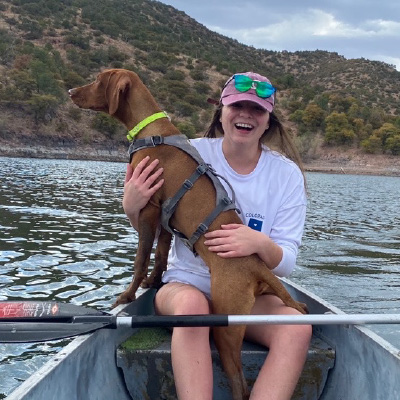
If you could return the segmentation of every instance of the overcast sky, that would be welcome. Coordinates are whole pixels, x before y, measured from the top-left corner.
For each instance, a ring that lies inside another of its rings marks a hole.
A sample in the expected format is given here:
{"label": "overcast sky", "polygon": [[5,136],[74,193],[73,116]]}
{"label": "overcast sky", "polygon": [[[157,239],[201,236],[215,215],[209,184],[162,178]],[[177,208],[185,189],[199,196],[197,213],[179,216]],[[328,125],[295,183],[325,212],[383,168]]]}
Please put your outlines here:
{"label": "overcast sky", "polygon": [[278,1],[262,0],[202,0],[198,1],[184,0],[160,0],[164,3],[168,4],[185,13],[211,30],[237,40],[241,43],[264,49],[277,51],[284,50],[292,51],[305,50],[324,50],[336,52],[347,58],[363,58],[382,61],[394,65],[400,72],[400,0],[282,0]]}

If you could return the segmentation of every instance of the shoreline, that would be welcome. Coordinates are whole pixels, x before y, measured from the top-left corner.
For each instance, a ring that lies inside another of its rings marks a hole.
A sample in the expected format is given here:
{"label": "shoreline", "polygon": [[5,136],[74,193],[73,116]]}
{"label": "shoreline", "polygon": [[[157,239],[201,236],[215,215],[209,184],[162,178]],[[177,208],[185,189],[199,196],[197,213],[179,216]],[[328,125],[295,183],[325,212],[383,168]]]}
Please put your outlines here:
{"label": "shoreline", "polygon": [[400,177],[400,167],[378,166],[373,165],[365,166],[356,166],[328,164],[317,165],[304,163],[304,168],[306,172],[319,173],[337,174],[348,175],[360,175],[381,176],[385,176]]}
{"label": "shoreline", "polygon": [[[341,153],[340,156],[324,155],[319,159],[303,163],[305,172],[335,174],[364,175],[389,176],[400,177],[400,157],[376,155],[357,154],[347,155]],[[89,145],[55,147],[37,146],[18,146],[7,144],[0,144],[0,157],[25,158],[52,159],[79,160],[114,162],[120,162],[127,163],[129,160],[127,151],[128,147],[123,145],[106,148],[95,148]]]}
{"label": "shoreline", "polygon": [[308,162],[304,162],[304,167],[306,172],[308,172],[342,174],[355,175],[364,175],[387,176],[400,177],[400,157],[376,155],[373,156],[364,154],[350,155],[346,157],[340,156],[336,158],[331,156],[327,160],[324,156],[319,159]]}

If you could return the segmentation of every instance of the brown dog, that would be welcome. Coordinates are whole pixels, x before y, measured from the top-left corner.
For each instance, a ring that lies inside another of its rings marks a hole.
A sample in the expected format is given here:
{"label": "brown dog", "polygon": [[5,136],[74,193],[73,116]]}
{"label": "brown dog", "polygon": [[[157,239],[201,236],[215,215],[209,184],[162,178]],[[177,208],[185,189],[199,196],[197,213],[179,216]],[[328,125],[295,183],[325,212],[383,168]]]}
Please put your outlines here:
{"label": "brown dog", "polygon": [[[286,305],[305,313],[305,306],[293,300],[280,281],[267,267],[257,255],[245,257],[224,259],[209,251],[204,244],[204,238],[202,235],[193,247],[203,259],[210,269],[213,312],[219,314],[250,314],[256,296],[267,293],[276,294]],[[138,230],[139,242],[134,268],[134,278],[127,290],[118,297],[117,304],[129,302],[135,299],[135,292],[146,277],[155,234],[160,222],[161,204],[167,199],[173,196],[198,165],[190,155],[175,147],[164,144],[153,148],[147,148],[134,153],[131,164],[133,168],[147,155],[160,161],[159,166],[164,168],[163,177],[166,181],[140,213]],[[155,100],[136,74],[130,71],[117,69],[101,72],[94,83],[69,91],[72,101],[81,108],[106,112],[124,123],[128,130],[132,128],[149,116],[161,111]],[[195,231],[197,227],[214,209],[216,200],[216,191],[210,179],[203,175],[182,198],[170,221],[170,225],[188,237]],[[246,326],[232,326],[225,328],[215,328],[213,334],[225,370],[230,381],[234,400],[248,398],[248,388],[242,372],[241,359],[241,348]],[[150,286],[159,284],[162,273],[166,267],[171,235],[162,228],[158,239],[154,269],[147,282]],[[180,134],[177,129],[166,117],[153,122],[140,131],[138,138],[158,135],[167,136]],[[210,230],[219,229],[222,224],[242,223],[235,211],[223,211],[210,226]]]}

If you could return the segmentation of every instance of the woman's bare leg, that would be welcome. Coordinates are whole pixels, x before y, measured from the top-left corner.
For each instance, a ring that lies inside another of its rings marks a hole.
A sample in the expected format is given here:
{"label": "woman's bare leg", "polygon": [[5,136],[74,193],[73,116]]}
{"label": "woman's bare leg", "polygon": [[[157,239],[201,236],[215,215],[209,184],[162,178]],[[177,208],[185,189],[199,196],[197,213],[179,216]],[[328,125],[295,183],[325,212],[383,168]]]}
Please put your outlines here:
{"label": "woman's bare leg", "polygon": [[[193,328],[186,327],[182,328],[173,328],[171,347],[172,363],[177,395],[180,400],[211,400],[213,389],[213,378],[212,363],[208,327],[195,327]],[[190,285],[178,283],[168,283],[161,288],[156,295],[155,304],[157,314],[181,315],[188,314],[210,314],[210,308],[208,300],[202,292]]]}
{"label": "woman's bare leg", "polygon": [[[308,325],[252,325],[247,327],[246,332],[246,339],[269,347],[269,353],[253,387],[250,398],[252,400],[264,399],[273,400],[290,400],[302,371],[306,359],[310,341],[312,334],[312,327]],[[295,309],[285,306],[279,298],[273,295],[264,295],[257,298],[251,314],[268,314],[275,315],[280,314],[292,315],[300,314]]]}

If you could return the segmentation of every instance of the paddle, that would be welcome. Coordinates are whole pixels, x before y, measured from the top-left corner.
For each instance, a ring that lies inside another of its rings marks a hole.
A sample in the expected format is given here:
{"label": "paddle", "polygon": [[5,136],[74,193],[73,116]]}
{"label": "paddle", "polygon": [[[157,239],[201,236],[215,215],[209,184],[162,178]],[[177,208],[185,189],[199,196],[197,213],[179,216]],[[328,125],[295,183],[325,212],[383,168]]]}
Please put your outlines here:
{"label": "paddle", "polygon": [[149,327],[229,326],[234,325],[273,324],[291,324],[332,325],[343,324],[350,325],[373,324],[400,324],[400,314],[318,314],[289,316],[291,315],[194,315],[172,316],[156,316],[152,315],[140,316],[117,316],[75,305],[51,302],[0,302],[0,343],[10,343],[42,341],[60,339],[90,332],[103,328],[109,328],[128,327],[132,328]]}

